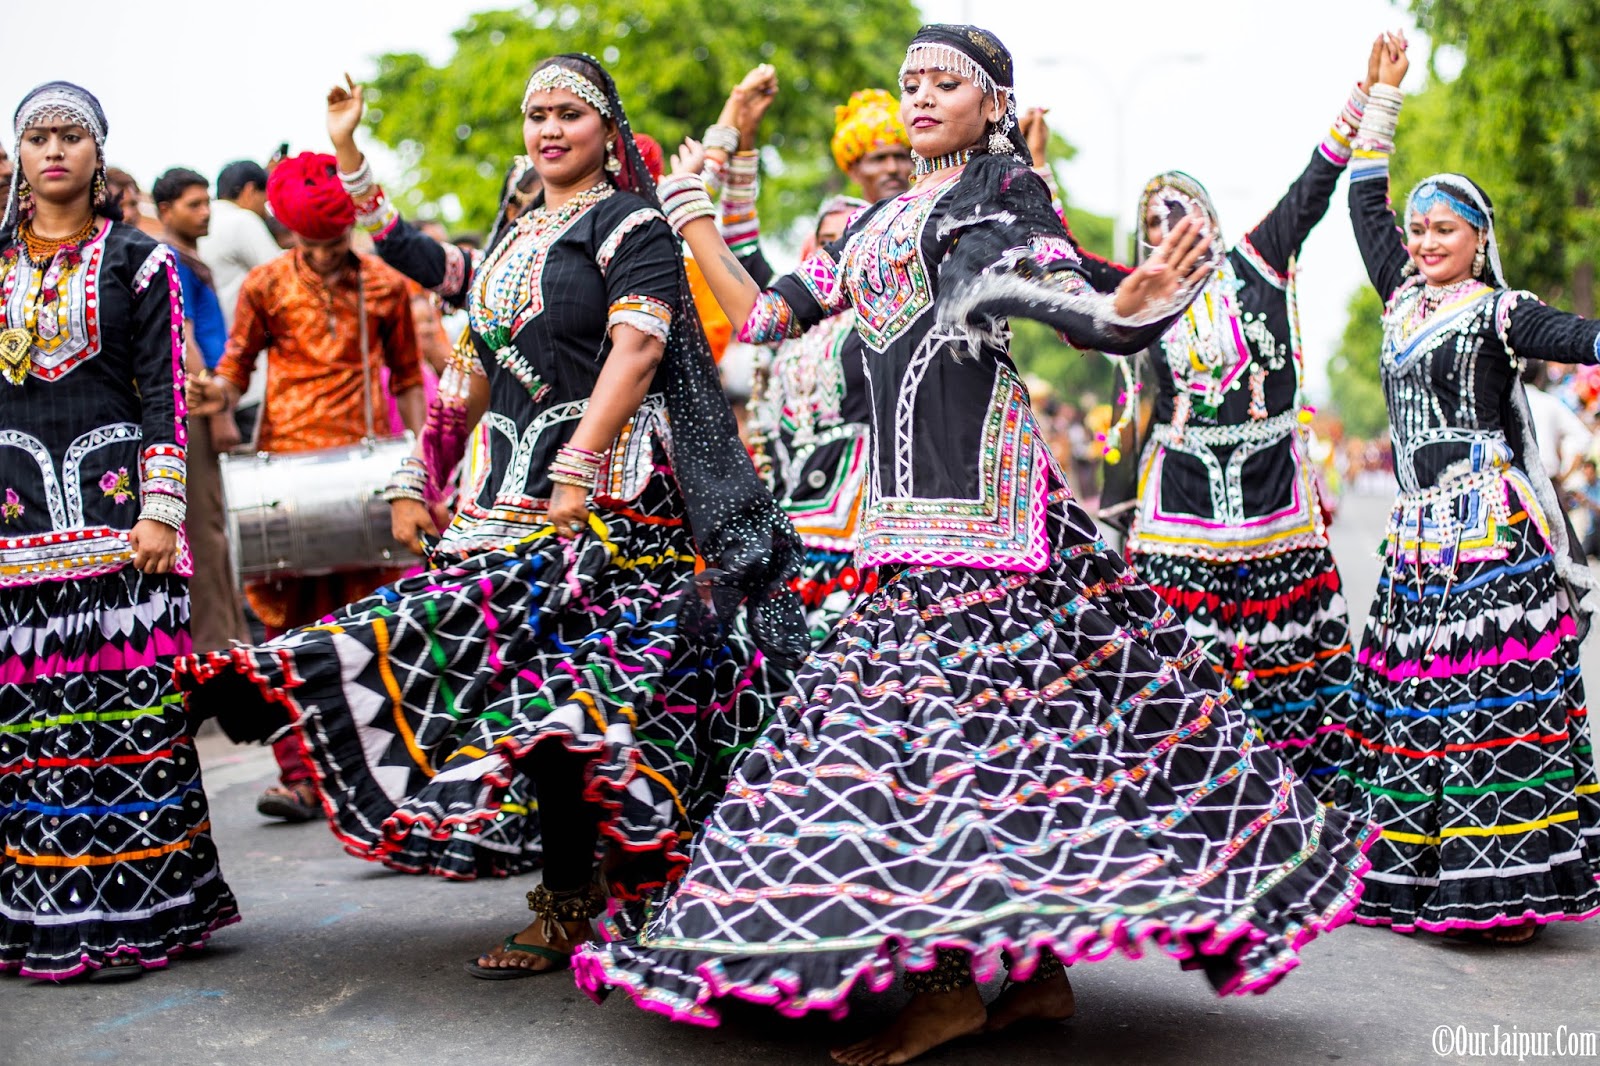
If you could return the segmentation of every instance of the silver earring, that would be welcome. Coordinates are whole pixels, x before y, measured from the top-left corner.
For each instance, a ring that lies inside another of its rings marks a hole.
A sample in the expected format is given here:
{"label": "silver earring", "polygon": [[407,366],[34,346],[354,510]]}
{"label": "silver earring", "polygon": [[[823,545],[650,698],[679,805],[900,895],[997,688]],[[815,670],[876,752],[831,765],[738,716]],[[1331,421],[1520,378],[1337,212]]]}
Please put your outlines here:
{"label": "silver earring", "polygon": [[1483,278],[1486,262],[1485,246],[1480,245],[1473,259],[1473,277]]}
{"label": "silver earring", "polygon": [[1406,262],[1402,268],[1402,277],[1409,277],[1417,273],[1417,267],[1415,261],[1408,257]]}
{"label": "silver earring", "polygon": [[615,152],[616,144],[615,140],[607,143],[606,152],[606,160],[604,167],[607,172],[614,175],[620,172],[621,168],[621,163]]}
{"label": "silver earring", "polygon": [[1001,155],[1007,155],[1012,153],[1014,149],[1009,137],[996,124],[989,135],[988,142],[988,150],[990,154]]}

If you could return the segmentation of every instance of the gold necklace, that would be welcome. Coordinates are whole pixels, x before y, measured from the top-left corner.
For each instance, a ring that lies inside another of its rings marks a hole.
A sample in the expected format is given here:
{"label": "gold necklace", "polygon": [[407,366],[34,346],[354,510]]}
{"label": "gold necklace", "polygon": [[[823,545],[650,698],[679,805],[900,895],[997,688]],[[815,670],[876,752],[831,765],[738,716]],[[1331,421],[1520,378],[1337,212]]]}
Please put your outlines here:
{"label": "gold necklace", "polygon": [[[43,238],[33,232],[32,219],[24,220],[17,230],[29,260],[30,290],[24,304],[24,324],[0,330],[0,376],[14,386],[22,385],[32,368],[32,351],[36,344],[46,344],[46,338],[37,326],[42,313],[51,313],[54,328],[48,331],[50,339],[58,341],[67,321],[66,293],[68,280],[75,267],[69,264],[60,270],[46,300],[43,282],[50,265],[63,247],[79,245],[93,236],[100,221],[92,215],[76,232],[61,238]],[[23,268],[21,263],[13,261],[8,269],[13,271]],[[42,304],[54,304],[54,312],[46,311]]]}
{"label": "gold necklace", "polygon": [[37,265],[48,264],[62,246],[81,244],[92,236],[98,223],[98,219],[92,215],[76,232],[61,238],[53,238],[41,237],[35,233],[32,218],[26,220],[18,227],[18,232],[24,243],[29,259]]}

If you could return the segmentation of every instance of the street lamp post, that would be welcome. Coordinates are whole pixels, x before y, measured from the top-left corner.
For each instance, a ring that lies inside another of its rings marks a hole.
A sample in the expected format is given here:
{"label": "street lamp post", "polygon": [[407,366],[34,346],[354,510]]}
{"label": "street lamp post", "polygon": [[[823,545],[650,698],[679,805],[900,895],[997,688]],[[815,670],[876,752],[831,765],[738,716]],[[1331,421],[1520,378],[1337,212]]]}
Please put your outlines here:
{"label": "street lamp post", "polygon": [[[1125,221],[1126,157],[1129,106],[1136,100],[1135,93],[1142,83],[1135,75],[1127,75],[1114,86],[1108,71],[1097,61],[1076,55],[1049,56],[1038,61],[1039,66],[1046,68],[1070,65],[1088,69],[1095,75],[1094,80],[1108,96],[1114,126],[1113,155],[1114,206],[1111,212],[1113,227],[1113,258],[1119,261],[1131,261],[1128,244],[1129,230]],[[1207,61],[1202,53],[1189,52],[1160,55],[1141,61],[1141,68],[1202,65]]]}

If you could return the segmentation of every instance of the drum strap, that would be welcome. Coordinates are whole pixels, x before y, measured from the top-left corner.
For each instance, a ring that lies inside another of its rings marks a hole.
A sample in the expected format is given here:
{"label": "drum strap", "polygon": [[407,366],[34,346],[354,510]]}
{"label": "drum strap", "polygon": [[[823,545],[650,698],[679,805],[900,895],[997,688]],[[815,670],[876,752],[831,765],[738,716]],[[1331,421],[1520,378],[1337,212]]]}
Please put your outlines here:
{"label": "drum strap", "polygon": [[364,271],[358,257],[357,264],[357,298],[359,346],[363,379],[363,402],[366,434],[365,441],[370,443],[376,439],[373,411],[374,400],[369,352],[369,346]]}

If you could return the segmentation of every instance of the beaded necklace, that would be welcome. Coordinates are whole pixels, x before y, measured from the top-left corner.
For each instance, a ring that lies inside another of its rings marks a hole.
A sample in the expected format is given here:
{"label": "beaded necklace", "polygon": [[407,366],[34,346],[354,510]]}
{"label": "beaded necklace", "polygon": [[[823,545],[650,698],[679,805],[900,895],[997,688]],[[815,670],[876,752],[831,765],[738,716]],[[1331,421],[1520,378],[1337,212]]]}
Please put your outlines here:
{"label": "beaded necklace", "polygon": [[[93,236],[100,222],[92,215],[76,232],[61,238],[42,238],[34,232],[31,218],[23,221],[17,231],[28,261],[28,292],[23,304],[22,325],[0,330],[0,376],[13,385],[21,385],[32,368],[32,351],[36,346],[42,351],[54,351],[68,339],[69,303],[64,297],[70,281],[83,262],[78,247]],[[20,257],[13,250],[8,256],[7,273],[21,269]]]}
{"label": "beaded necklace", "polygon": [[26,248],[29,259],[37,265],[47,264],[62,246],[80,244],[92,236],[99,220],[91,214],[90,218],[75,232],[67,236],[59,238],[49,238],[40,236],[35,233],[32,218],[24,220],[18,228],[18,233]]}
{"label": "beaded necklace", "polygon": [[1209,418],[1215,418],[1228,390],[1233,387],[1252,354],[1240,328],[1237,295],[1238,281],[1225,257],[1216,271],[1212,282],[1169,329],[1163,339],[1169,370],[1174,379],[1179,399],[1174,418],[1180,433],[1191,406]]}
{"label": "beaded necklace", "polygon": [[497,362],[514,376],[537,401],[549,392],[548,387],[518,353],[511,341],[521,323],[543,311],[541,276],[551,245],[585,211],[614,194],[617,188],[604,178],[597,184],[576,194],[556,208],[541,206],[519,216],[513,225],[513,232],[501,241],[494,254],[495,262],[483,264],[473,301],[477,308],[469,308],[474,320],[474,327],[495,354]]}
{"label": "beaded necklace", "polygon": [[914,156],[914,177],[920,179],[943,169],[965,165],[976,153],[975,149],[969,148],[931,158],[925,158],[921,156]]}

